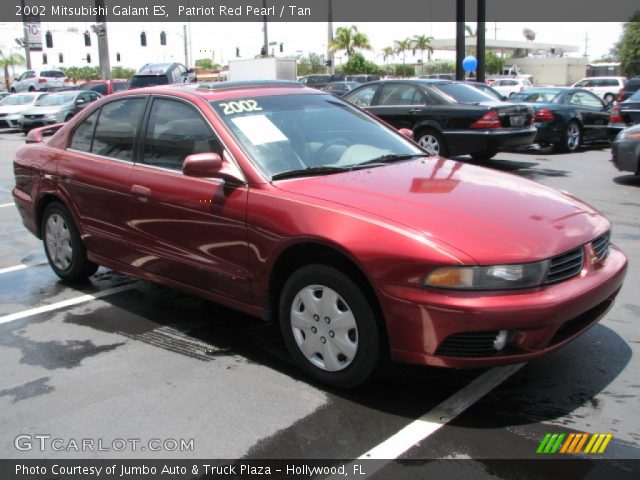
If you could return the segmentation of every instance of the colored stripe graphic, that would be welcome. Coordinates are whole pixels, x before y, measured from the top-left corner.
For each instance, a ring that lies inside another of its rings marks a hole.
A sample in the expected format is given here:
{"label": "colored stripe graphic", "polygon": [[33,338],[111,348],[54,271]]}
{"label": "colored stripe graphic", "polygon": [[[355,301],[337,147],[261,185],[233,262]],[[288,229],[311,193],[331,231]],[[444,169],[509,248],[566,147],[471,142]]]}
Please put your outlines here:
{"label": "colored stripe graphic", "polygon": [[572,433],[568,435],[564,433],[547,433],[539,444],[536,453],[543,454],[553,454],[557,453],[564,454],[579,454],[585,445],[584,453],[589,454],[600,454],[604,452],[613,436],[611,433],[597,433],[593,434],[583,433]]}

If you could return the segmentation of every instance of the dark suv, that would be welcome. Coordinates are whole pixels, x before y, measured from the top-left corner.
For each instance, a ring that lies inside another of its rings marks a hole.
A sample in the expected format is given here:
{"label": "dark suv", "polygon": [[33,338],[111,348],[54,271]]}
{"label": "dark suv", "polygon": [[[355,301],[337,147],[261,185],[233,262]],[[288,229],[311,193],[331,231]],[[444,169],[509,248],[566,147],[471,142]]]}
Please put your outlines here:
{"label": "dark suv", "polygon": [[129,89],[158,85],[193,83],[197,81],[195,70],[189,69],[182,64],[178,63],[161,63],[159,64],[146,64],[140,69],[138,73],[131,78]]}
{"label": "dark suv", "polygon": [[626,100],[636,92],[640,89],[640,75],[639,77],[635,77],[627,81],[624,87],[619,91],[617,101],[622,102]]}

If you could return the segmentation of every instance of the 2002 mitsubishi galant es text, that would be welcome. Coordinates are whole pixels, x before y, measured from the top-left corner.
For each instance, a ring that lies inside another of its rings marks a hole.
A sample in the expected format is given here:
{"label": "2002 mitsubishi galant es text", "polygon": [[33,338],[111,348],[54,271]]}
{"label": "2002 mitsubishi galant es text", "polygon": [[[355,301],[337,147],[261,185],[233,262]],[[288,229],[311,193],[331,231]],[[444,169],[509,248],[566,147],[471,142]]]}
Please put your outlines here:
{"label": "2002 mitsubishi galant es text", "polygon": [[[79,281],[95,273],[97,265],[175,287],[248,313],[278,322],[290,353],[301,368],[316,380],[347,389],[370,379],[386,359],[446,367],[483,367],[533,359],[558,349],[592,326],[609,308],[622,284],[628,260],[610,241],[610,223],[604,216],[572,196],[518,177],[425,154],[414,142],[365,112],[336,97],[289,82],[228,83],[156,87],[115,94],[96,102],[65,125],[34,130],[15,158],[15,202],[28,229],[42,239],[52,269],[65,281]],[[57,130],[48,143],[41,140],[45,130]]]}

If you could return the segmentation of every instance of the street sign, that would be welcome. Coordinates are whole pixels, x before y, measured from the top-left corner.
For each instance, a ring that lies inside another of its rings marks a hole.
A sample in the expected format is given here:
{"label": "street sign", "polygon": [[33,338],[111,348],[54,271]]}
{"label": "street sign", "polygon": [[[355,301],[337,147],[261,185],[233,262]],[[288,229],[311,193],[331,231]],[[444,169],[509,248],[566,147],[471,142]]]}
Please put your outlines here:
{"label": "street sign", "polygon": [[35,16],[24,16],[24,23],[27,33],[30,51],[42,51],[42,34],[40,22],[40,16],[39,15]]}

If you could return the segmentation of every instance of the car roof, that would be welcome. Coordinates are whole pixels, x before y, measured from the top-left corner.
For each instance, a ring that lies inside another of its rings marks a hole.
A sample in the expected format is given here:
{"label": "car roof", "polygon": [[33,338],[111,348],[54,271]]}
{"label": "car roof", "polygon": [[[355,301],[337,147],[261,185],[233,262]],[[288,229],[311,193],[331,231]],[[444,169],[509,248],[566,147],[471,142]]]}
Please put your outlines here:
{"label": "car roof", "polygon": [[174,66],[179,64],[175,63],[151,63],[143,65],[140,69],[137,74],[164,74]]}
{"label": "car roof", "polygon": [[116,97],[133,96],[141,94],[161,94],[170,95],[174,94],[194,96],[202,98],[208,102],[232,98],[256,97],[274,95],[290,95],[301,94],[330,95],[320,90],[307,87],[296,81],[225,81],[194,84],[180,84],[153,86],[119,92],[109,97]]}

